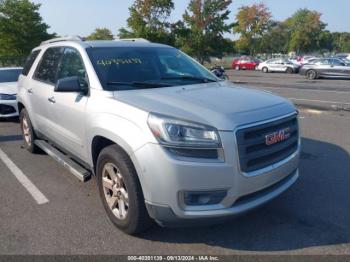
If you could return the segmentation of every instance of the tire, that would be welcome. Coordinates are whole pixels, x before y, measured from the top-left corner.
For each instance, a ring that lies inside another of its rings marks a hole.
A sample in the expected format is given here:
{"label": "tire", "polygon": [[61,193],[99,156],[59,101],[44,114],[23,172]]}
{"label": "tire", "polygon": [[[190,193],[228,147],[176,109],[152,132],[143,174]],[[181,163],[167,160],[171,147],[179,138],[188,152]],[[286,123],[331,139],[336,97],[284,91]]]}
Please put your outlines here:
{"label": "tire", "polygon": [[286,73],[291,74],[295,73],[294,72],[293,68],[288,67],[286,70]]}
{"label": "tire", "polygon": [[317,72],[314,70],[309,70],[309,72],[308,70],[306,74],[307,78],[307,79],[312,80],[316,79],[318,76],[317,77]]}
{"label": "tire", "polygon": [[105,209],[109,218],[115,226],[127,234],[134,235],[142,232],[149,228],[153,224],[153,220],[149,216],[148,212],[146,208],[142,190],[136,171],[128,155],[116,145],[111,145],[102,150],[97,161],[97,182],[101,199]]}
{"label": "tire", "polygon": [[27,112],[26,109],[22,109],[20,113],[20,125],[23,137],[24,143],[23,147],[31,153],[36,153],[40,152],[40,150],[34,143],[34,141],[36,138],[35,132],[32,125],[31,121]]}
{"label": "tire", "polygon": [[269,71],[267,67],[263,67],[262,70],[263,73],[268,73]]}

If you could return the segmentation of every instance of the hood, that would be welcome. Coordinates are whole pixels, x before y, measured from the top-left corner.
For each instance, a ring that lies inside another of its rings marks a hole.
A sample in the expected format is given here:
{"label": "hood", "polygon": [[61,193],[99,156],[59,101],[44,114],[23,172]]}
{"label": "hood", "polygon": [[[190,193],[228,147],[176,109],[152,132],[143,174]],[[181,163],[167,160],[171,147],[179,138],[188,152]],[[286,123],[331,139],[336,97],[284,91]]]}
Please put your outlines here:
{"label": "hood", "polygon": [[236,126],[269,119],[285,115],[291,113],[295,110],[294,106],[288,101],[282,98],[269,93],[240,87],[227,81],[222,82],[194,85],[143,90],[125,91],[114,92],[114,98],[120,101],[131,105],[148,112],[153,112],[210,125],[220,130],[233,130]]}
{"label": "hood", "polygon": [[0,83],[0,93],[3,94],[8,94],[13,95],[17,94],[18,90],[17,86],[17,82],[7,82],[3,83]]}

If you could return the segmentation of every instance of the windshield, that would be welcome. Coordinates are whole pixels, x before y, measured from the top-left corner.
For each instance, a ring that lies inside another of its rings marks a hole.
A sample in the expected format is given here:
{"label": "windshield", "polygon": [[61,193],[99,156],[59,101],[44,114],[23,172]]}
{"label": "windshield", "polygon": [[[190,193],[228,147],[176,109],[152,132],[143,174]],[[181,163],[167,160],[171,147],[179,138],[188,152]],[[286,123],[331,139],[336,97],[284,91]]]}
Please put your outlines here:
{"label": "windshield", "polygon": [[17,82],[20,74],[21,74],[22,70],[23,69],[7,69],[5,70],[0,70],[0,83],[9,82]]}
{"label": "windshield", "polygon": [[180,51],[174,48],[166,47],[157,48],[153,47],[105,47],[101,48],[92,48],[87,50],[101,83],[104,89],[113,91],[118,90],[130,90],[146,88],[158,88],[171,86],[186,85],[197,83],[215,82],[219,80],[215,76],[202,66]]}

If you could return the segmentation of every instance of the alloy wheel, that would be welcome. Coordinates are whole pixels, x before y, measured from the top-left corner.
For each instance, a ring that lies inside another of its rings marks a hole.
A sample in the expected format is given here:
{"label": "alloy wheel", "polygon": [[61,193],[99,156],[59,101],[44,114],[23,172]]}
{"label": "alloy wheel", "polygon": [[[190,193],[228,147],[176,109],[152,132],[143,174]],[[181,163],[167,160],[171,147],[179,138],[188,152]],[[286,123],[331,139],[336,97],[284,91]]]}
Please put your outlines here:
{"label": "alloy wheel", "polygon": [[102,173],[102,182],[104,194],[105,199],[109,207],[115,216],[120,220],[125,220],[128,214],[129,206],[129,197],[127,189],[122,175],[119,170],[114,164],[110,163],[105,163]]}
{"label": "alloy wheel", "polygon": [[29,125],[26,117],[23,117],[22,122],[22,130],[25,142],[26,142],[28,146],[30,146],[32,141]]}

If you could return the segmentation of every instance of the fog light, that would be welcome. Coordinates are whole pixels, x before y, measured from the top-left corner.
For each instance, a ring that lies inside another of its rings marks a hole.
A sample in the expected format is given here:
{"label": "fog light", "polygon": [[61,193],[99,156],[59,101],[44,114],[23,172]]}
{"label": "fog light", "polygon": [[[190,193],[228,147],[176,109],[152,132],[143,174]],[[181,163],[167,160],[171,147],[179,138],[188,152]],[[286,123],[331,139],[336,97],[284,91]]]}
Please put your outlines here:
{"label": "fog light", "polygon": [[185,205],[191,206],[208,205],[213,205],[218,204],[226,197],[227,193],[226,191],[205,191],[203,192],[184,192],[184,201]]}

